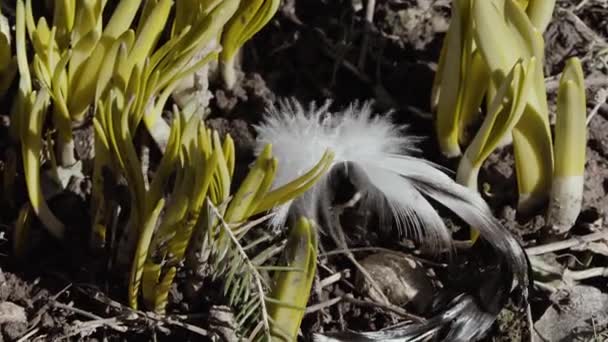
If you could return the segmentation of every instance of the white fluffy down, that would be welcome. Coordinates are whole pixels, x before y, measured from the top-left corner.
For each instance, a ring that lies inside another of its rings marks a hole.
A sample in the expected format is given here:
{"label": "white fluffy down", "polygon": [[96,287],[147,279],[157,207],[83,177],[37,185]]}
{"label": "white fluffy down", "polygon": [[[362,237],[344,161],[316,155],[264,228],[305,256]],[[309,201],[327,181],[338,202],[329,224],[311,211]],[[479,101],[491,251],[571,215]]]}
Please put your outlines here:
{"label": "white fluffy down", "polygon": [[[526,282],[526,260],[523,251],[514,238],[506,232],[492,215],[484,200],[475,192],[458,184],[430,162],[408,155],[415,151],[416,139],[405,135],[404,127],[393,124],[389,115],[373,115],[371,103],[352,104],[342,111],[334,113],[329,112],[329,101],[320,107],[313,104],[306,108],[295,100],[283,100],[276,106],[269,108],[262,123],[255,127],[257,134],[257,153],[268,143],[273,144],[273,152],[279,162],[276,180],[273,187],[281,186],[306,172],[316,164],[328,148],[336,154],[332,167],[344,163],[355,166],[357,175],[351,179],[356,187],[365,193],[366,204],[386,218],[393,218],[398,226],[411,237],[433,248],[450,246],[451,236],[442,219],[426,198],[431,199],[450,209],[466,222],[479,230],[482,237],[489,241],[507,260],[521,284]],[[318,220],[328,214],[332,185],[327,175],[303,196],[290,203],[276,209],[275,225],[283,225],[289,215],[305,215]]]}

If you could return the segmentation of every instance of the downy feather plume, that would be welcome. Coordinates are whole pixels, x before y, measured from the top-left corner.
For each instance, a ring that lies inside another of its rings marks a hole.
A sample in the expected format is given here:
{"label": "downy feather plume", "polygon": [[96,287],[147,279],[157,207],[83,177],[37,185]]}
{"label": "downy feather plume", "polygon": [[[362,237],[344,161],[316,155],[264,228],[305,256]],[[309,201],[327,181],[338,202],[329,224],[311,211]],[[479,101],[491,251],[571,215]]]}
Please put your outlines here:
{"label": "downy feather plume", "polygon": [[[393,124],[389,115],[373,115],[371,102],[352,104],[341,112],[333,113],[329,112],[330,102],[320,106],[313,104],[306,108],[295,100],[284,100],[268,109],[263,122],[255,127],[257,134],[257,153],[261,151],[265,144],[271,143],[279,164],[273,188],[281,186],[312,168],[328,148],[336,156],[328,172],[306,193],[293,201],[274,209],[275,215],[273,225],[280,228],[289,217],[303,215],[312,218],[327,229],[331,230],[330,210],[332,189],[332,171],[341,166],[345,168],[349,180],[364,196],[364,205],[373,210],[377,210],[380,217],[393,219],[398,228],[427,247],[437,251],[446,251],[445,247],[451,246],[451,234],[429,199],[451,210],[464,221],[478,230],[483,238],[491,244],[509,270],[502,302],[504,302],[515,279],[525,296],[528,282],[526,254],[515,238],[500,225],[478,193],[458,184],[432,163],[412,156],[417,139],[406,135],[404,131],[406,127]],[[467,332],[463,336],[471,337],[484,332],[490,327],[470,319],[441,321],[445,324],[452,324],[451,330]],[[419,328],[428,333],[438,329],[428,326]],[[461,310],[457,305],[443,314]],[[323,340],[321,336],[316,336],[317,341],[339,341],[340,339]],[[457,335],[450,335],[453,341],[460,341]],[[490,326],[496,316],[492,312]],[[397,341],[416,341],[405,338]],[[371,341],[376,339],[361,339]]]}

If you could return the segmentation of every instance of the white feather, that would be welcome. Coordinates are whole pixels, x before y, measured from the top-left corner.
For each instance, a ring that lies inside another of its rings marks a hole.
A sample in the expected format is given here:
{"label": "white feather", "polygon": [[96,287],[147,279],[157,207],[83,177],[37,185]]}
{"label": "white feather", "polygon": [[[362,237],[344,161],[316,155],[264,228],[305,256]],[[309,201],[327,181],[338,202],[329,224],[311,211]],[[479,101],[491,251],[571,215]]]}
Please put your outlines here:
{"label": "white feather", "polygon": [[[390,115],[372,116],[371,103],[353,104],[344,110],[333,114],[329,112],[329,101],[319,108],[312,104],[307,109],[295,100],[286,100],[269,109],[262,124],[256,126],[258,154],[267,143],[273,144],[273,151],[279,162],[274,188],[285,184],[308,171],[316,164],[327,149],[334,152],[335,158],[329,172],[306,193],[293,201],[275,209],[274,226],[282,226],[289,215],[305,215],[316,220],[329,217],[329,209],[332,190],[332,169],[339,165],[345,165],[350,181],[361,191],[365,193],[364,205],[376,210],[384,220],[391,217],[400,229],[413,238],[436,250],[450,245],[451,235],[427,197],[451,210],[466,222],[480,231],[481,235],[496,249],[511,271],[511,279],[515,279],[522,290],[523,297],[527,298],[528,265],[525,253],[514,237],[501,226],[477,192],[459,185],[432,163],[411,156],[417,140],[406,135],[403,126],[396,126],[390,120]],[[416,341],[437,332],[438,326],[425,324],[410,328],[415,333],[389,338],[378,333],[350,333],[338,334],[336,338],[316,334],[313,341]],[[451,329],[454,336],[483,335],[494,320],[495,314],[473,309],[473,314],[481,316],[464,315]],[[506,292],[496,298],[497,303],[503,302],[511,284],[505,283]],[[330,225],[333,220],[325,220],[325,225]],[[484,315],[489,316],[484,320],[477,319]]]}
{"label": "white feather", "polygon": [[[513,236],[503,229],[491,213],[484,200],[475,192],[458,184],[431,163],[409,155],[417,150],[414,144],[419,140],[404,134],[405,127],[392,124],[389,114],[372,116],[371,102],[360,104],[355,103],[338,113],[329,113],[329,101],[319,107],[312,104],[307,109],[295,100],[286,100],[268,109],[263,122],[256,126],[258,154],[267,143],[273,144],[273,152],[279,162],[274,188],[279,187],[310,170],[320,159],[327,148],[334,152],[335,158],[332,167],[343,164],[348,166],[349,177],[356,187],[365,192],[367,204],[384,216],[394,219],[397,225],[410,236],[434,248],[450,246],[451,234],[436,211],[426,198],[431,198],[453,211],[465,221],[475,227],[504,257],[515,274],[519,284],[527,284],[527,262],[523,251]],[[329,172],[303,196],[275,210],[276,214],[273,224],[277,226],[283,225],[290,214],[305,215],[315,219],[329,214],[329,200],[332,189]]]}
{"label": "white feather", "polygon": [[[270,108],[263,123],[256,127],[258,135],[258,153],[266,143],[272,143],[274,155],[279,159],[279,165],[274,187],[283,185],[306,172],[316,164],[328,148],[335,153],[334,165],[350,162],[362,172],[368,182],[355,185],[366,186],[367,203],[379,210],[381,215],[388,215],[394,218],[398,227],[407,232],[410,237],[434,245],[436,251],[439,244],[449,245],[450,235],[443,222],[434,209],[408,180],[386,166],[392,158],[410,153],[415,150],[415,140],[404,134],[404,127],[393,125],[388,116],[372,116],[371,103],[353,104],[342,112],[333,115],[328,112],[329,102],[318,108],[313,104],[307,109],[297,102],[292,100],[280,102],[279,107]],[[282,225],[290,211],[287,207],[295,207],[302,213],[316,218],[318,208],[322,212],[329,209],[323,197],[332,192],[330,179],[326,176],[302,198],[277,209],[274,225]],[[387,203],[386,210],[381,209],[384,199]]]}

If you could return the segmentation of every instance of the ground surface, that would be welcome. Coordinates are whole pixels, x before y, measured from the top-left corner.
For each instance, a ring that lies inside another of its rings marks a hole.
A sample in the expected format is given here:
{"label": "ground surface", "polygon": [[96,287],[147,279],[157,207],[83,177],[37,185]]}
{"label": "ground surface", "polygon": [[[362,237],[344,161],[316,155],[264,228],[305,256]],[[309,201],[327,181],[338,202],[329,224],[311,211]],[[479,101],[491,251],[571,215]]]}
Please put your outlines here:
{"label": "ground surface", "polygon": [[[282,97],[293,96],[302,101],[333,99],[335,108],[339,108],[355,100],[375,99],[378,111],[394,110],[394,120],[409,124],[411,133],[427,138],[420,144],[424,157],[452,168],[456,164],[440,156],[435,142],[431,115],[429,111],[429,96],[440,45],[448,25],[450,0],[377,0],[372,26],[365,30],[365,1],[349,0],[285,0],[273,21],[249,43],[244,51],[243,76],[235,91],[229,92],[214,86],[210,124],[223,132],[230,132],[235,139],[241,164],[246,166],[251,157],[254,138],[251,126],[257,122],[266,105]],[[0,217],[0,284],[0,303],[11,303],[15,306],[0,307],[0,317],[12,312],[12,322],[0,322],[0,341],[43,341],[66,337],[82,341],[163,340],[201,340],[196,327],[209,328],[211,320],[218,317],[216,305],[194,308],[180,305],[181,291],[172,291],[172,309],[187,326],[168,319],[143,315],[120,306],[121,297],[112,295],[115,302],[98,294],[117,285],[107,283],[110,278],[91,273],[95,266],[93,261],[81,262],[92,256],[83,250],[67,250],[65,245],[43,242],[26,262],[18,263],[10,257],[10,232],[16,212],[2,211]],[[584,61],[589,111],[596,107],[589,125],[588,157],[583,211],[572,233],[583,235],[603,229],[608,212],[608,108],[605,95],[608,88],[608,2],[604,0],[565,0],[558,2],[553,21],[546,33],[546,72],[549,97],[554,104],[558,77],[567,57],[578,56]],[[402,321],[406,315],[403,310],[373,305],[358,289],[355,269],[343,255],[322,257],[318,276],[326,286],[315,290],[310,303],[314,309],[304,318],[303,331],[328,331],[334,329],[377,330]],[[512,166],[512,151],[508,147],[491,156],[480,177],[487,185],[483,191],[495,213],[511,231],[520,236],[525,245],[534,247],[542,238],[543,214],[524,221],[515,220],[516,187]],[[559,264],[576,271],[607,266],[608,246],[598,241],[592,248],[556,254]],[[528,332],[521,314],[505,310],[487,341],[521,341]],[[539,291],[532,300],[532,315],[542,331],[547,309],[567,307],[561,288],[552,282],[547,291]],[[583,321],[593,322],[593,333],[564,339],[607,341],[607,318],[582,306]],[[86,212],[87,206],[79,196],[54,201],[60,216],[74,222],[89,222],[88,218],[74,214]],[[382,235],[354,231],[352,245],[408,250],[388,241]],[[606,300],[600,295],[608,293],[606,278],[594,277],[581,283],[599,291],[598,300]],[[9,158],[4,152],[8,141],[5,127],[0,124],[0,158]],[[408,310],[423,312],[428,303],[423,302],[408,306]],[[80,139],[85,146],[91,131],[84,128]],[[369,248],[356,255],[358,260],[371,253]],[[23,201],[26,193],[19,193],[16,201]],[[330,301],[337,297],[345,297],[340,303]],[[120,317],[106,320],[100,318]]]}

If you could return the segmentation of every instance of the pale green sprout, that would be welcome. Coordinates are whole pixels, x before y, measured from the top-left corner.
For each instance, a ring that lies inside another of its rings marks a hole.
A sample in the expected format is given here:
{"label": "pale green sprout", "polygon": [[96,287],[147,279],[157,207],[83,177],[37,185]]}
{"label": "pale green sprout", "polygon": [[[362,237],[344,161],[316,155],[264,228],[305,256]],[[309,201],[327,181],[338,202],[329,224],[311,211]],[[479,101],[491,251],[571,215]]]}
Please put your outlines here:
{"label": "pale green sprout", "polygon": [[[168,176],[170,171],[169,165],[177,163],[177,175],[171,199],[165,209],[165,214],[149,245],[147,260],[144,266],[143,296],[146,306],[160,313],[164,312],[168,296],[168,286],[172,284],[177,265],[184,259],[187,246],[203,206],[207,192],[212,182],[214,172],[218,164],[218,149],[214,148],[211,154],[206,153],[213,148],[207,145],[211,138],[206,135],[211,133],[198,119],[192,118],[186,125],[181,138],[179,128],[172,131],[172,143],[168,145],[171,149],[171,157],[160,166],[161,176]],[[174,126],[181,126],[179,122],[174,122]],[[219,137],[215,137],[215,143],[219,143]],[[232,143],[229,135],[226,140]],[[174,152],[182,150],[181,155]],[[178,149],[173,147],[178,144]]]}
{"label": "pale green sprout", "polygon": [[556,0],[529,0],[526,9],[526,13],[532,23],[537,30],[541,33],[545,31],[551,20],[555,5],[556,5]]}
{"label": "pale green sprout", "polygon": [[[519,194],[518,212],[528,214],[547,200],[553,169],[553,156],[543,71],[539,66],[535,71],[534,79],[527,105],[519,121],[513,130],[513,138]],[[490,69],[493,82],[499,84],[519,59],[528,59],[534,57],[538,60],[538,64],[542,66],[544,59],[544,43],[541,35],[521,8],[512,0],[492,0],[488,1],[477,1],[474,9],[476,42]]]}
{"label": "pale green sprout", "polygon": [[489,81],[488,68],[476,47],[473,38],[473,23],[472,12],[473,0],[458,0],[453,3],[452,19],[441,51],[438,69],[435,75],[432,98],[432,107],[436,114],[436,128],[442,153],[448,157],[456,157],[461,155],[460,143],[467,141],[466,130],[476,117]]}
{"label": "pale green sprout", "polygon": [[[125,103],[131,103],[122,113],[128,125],[125,129],[134,132],[142,121],[162,151],[166,151],[170,130],[166,122],[161,118],[161,114],[172,92],[182,79],[193,73],[215,56],[214,50],[210,50],[208,55],[192,64],[191,60],[197,51],[208,46],[219,33],[224,24],[236,9],[239,1],[227,0],[210,10],[205,17],[182,29],[180,33],[172,37],[164,44],[154,50],[153,48],[163,26],[157,23],[168,20],[171,1],[160,1],[154,5],[148,4],[142,11],[137,34],[132,30],[127,30],[130,24],[133,3],[123,12],[115,11],[121,16],[113,17],[108,25],[96,50],[105,57],[99,61],[88,59],[85,68],[89,86],[82,88],[82,91],[93,95],[96,101],[102,101],[110,86],[116,103],[125,109]],[[97,232],[93,242],[102,240],[106,225],[100,222],[105,216],[105,205],[99,205],[103,187],[102,170],[109,160],[103,154],[106,148],[102,145],[99,149],[102,154],[95,161],[95,171],[93,179],[94,225]],[[122,0],[119,5],[127,6],[128,2]],[[96,78],[88,77],[96,74]]]}
{"label": "pale green sprout", "polygon": [[239,8],[227,24],[222,34],[221,42],[222,48],[219,58],[220,66],[225,85],[228,89],[232,89],[236,83],[236,75],[235,66],[238,53],[243,44],[250,39],[262,28],[267,24],[277,11],[281,0],[251,0],[249,1],[240,1]]}
{"label": "pale green sprout", "polygon": [[[162,108],[181,80],[191,75],[216,56],[217,51],[213,48],[215,39],[219,34],[228,19],[234,14],[239,2],[235,0],[224,0],[216,6],[204,17],[182,30],[180,34],[173,37],[153,54],[150,58],[149,68],[143,67],[142,76],[146,86],[144,91],[140,92],[134,108],[136,113],[142,113],[144,123],[159,146],[164,150],[168,133],[168,129],[160,118]],[[192,65],[191,60],[203,49],[208,49],[208,54]],[[149,106],[150,100],[157,98],[153,106]],[[152,21],[153,25],[158,25]]]}
{"label": "pale green sprout", "polygon": [[525,68],[522,62],[518,62],[503,81],[496,93],[490,106],[482,125],[468,147],[460,161],[456,179],[461,184],[473,189],[477,190],[478,174],[483,163],[487,158],[497,147],[505,135],[509,134],[520,119],[524,111],[530,91],[535,67],[535,59],[533,58],[526,63]]}
{"label": "pale green sprout", "polygon": [[26,44],[26,28],[25,9],[22,1],[18,1],[16,5],[16,24],[15,28],[16,56],[19,73],[19,85],[16,98],[11,109],[11,137],[15,140],[20,139],[21,135],[22,116],[24,111],[27,100],[26,97],[32,92],[32,84],[31,75],[28,63]]}
{"label": "pale green sprout", "polygon": [[[0,12],[0,99],[4,97],[14,78],[18,71],[17,60],[12,54],[12,45],[13,45],[8,18]],[[7,148],[4,168],[0,170],[0,176],[2,179],[0,200],[2,200],[12,208],[14,203],[12,192],[16,170],[16,164],[15,151]],[[13,137],[19,135],[13,131]]]}
{"label": "pale green sprout", "polygon": [[[477,5],[478,0],[454,0],[452,8],[452,17],[440,54],[437,70],[435,74],[431,99],[431,110],[436,113],[436,129],[440,148],[443,154],[448,157],[456,157],[461,155],[461,145],[466,145],[470,139],[468,131],[471,125],[479,116],[479,108],[485,94],[488,107],[492,102],[493,95],[498,85],[490,76],[487,62],[478,49],[475,35],[480,29],[475,23],[475,16],[474,9]],[[543,32],[550,21],[555,1],[538,1],[516,0],[517,6],[529,17],[531,22],[539,32]],[[490,0],[485,2],[483,11],[487,11],[490,5],[501,11],[508,5],[504,0]],[[502,140],[501,145],[512,140],[510,133]],[[513,66],[512,62],[505,73]]]}
{"label": "pale green sprout", "polygon": [[[135,233],[135,248],[129,291],[129,304],[134,307],[138,307],[140,288],[142,289],[144,302],[148,308],[163,314],[167,301],[169,288],[173,281],[177,266],[184,260],[187,248],[194,230],[213,231],[219,220],[210,220],[212,226],[204,225],[209,222],[206,218],[198,219],[206,199],[215,205],[227,204],[219,212],[228,224],[240,224],[271,205],[279,205],[290,200],[310,188],[327,169],[332,159],[330,152],[312,170],[293,182],[269,192],[277,165],[276,159],[272,158],[270,146],[261,154],[236,193],[228,203],[231,180],[234,170],[234,146],[231,138],[227,136],[222,143],[217,132],[210,130],[196,117],[191,117],[184,127],[182,115],[177,111],[166,151],[149,189],[145,188],[143,177],[130,132],[129,117],[123,113],[130,113],[134,100],[123,103],[113,89],[104,102],[100,102],[97,115],[94,120],[96,132],[105,151],[109,151],[109,160],[113,168],[125,176],[131,193],[131,210],[126,230]],[[177,169],[176,180],[169,201],[164,204],[162,195],[169,177]],[[129,251],[133,238],[127,238],[121,249]],[[213,247],[221,250],[227,241]],[[162,218],[157,217],[159,209],[165,212]],[[225,235],[220,229],[218,239]]]}
{"label": "pale green sprout", "polygon": [[523,10],[530,19],[535,28],[540,32],[544,32],[551,20],[553,12],[556,2],[556,0],[515,0],[514,2]]}
{"label": "pale green sprout", "polygon": [[27,246],[31,229],[34,219],[35,214],[32,209],[30,203],[25,203],[19,211],[19,214],[15,223],[12,240],[13,240],[13,246],[12,246],[14,255],[19,259],[24,258],[28,251]]}
{"label": "pale green sprout", "polygon": [[[171,128],[160,116],[168,99],[181,82],[218,55],[217,41],[222,35],[224,26],[240,6],[238,0],[215,1],[204,5],[194,1],[185,1],[178,4],[170,38],[162,45],[156,46],[163,28],[169,21],[173,0],[120,0],[106,25],[101,21],[106,1],[89,0],[75,3],[67,0],[46,3],[54,12],[51,28],[45,18],[34,18],[31,0],[17,2],[17,62],[20,74],[19,93],[13,109],[13,135],[21,140],[26,181],[31,205],[22,210],[18,224],[25,235],[33,211],[56,238],[63,238],[65,227],[48,208],[40,187],[40,160],[44,119],[51,104],[61,165],[70,165],[73,161],[72,125],[92,113],[95,138],[92,202],[93,246],[104,243],[106,229],[113,219],[110,211],[114,198],[106,198],[106,170],[113,179],[125,178],[129,190],[130,209],[117,246],[118,264],[130,263],[129,304],[136,309],[142,299],[147,308],[163,314],[168,300],[168,294],[179,266],[189,254],[193,235],[206,237],[206,242],[193,247],[207,249],[219,274],[227,267],[225,291],[231,305],[241,309],[237,318],[242,326],[263,322],[265,336],[271,337],[265,292],[270,288],[258,270],[281,248],[273,244],[251,259],[241,244],[252,226],[249,222],[252,217],[291,200],[308,190],[330,167],[334,155],[328,151],[312,169],[284,186],[271,190],[278,163],[269,144],[234,195],[230,194],[235,165],[235,147],[230,135],[221,140],[219,134],[205,126],[198,115],[191,115],[193,108],[174,109],[174,118]],[[145,181],[140,160],[133,141],[135,133],[142,120],[164,154],[150,184]],[[275,11],[278,1],[258,5],[253,19],[229,44],[241,45],[266,23]],[[26,47],[28,37],[33,49],[33,61],[28,64]],[[256,282],[257,295],[251,295],[251,280]],[[43,86],[40,90],[33,90],[34,80]],[[135,29],[131,29],[135,18],[139,18]],[[171,184],[171,196],[164,197]],[[51,164],[56,167],[53,152]],[[23,247],[15,247],[22,255]]]}
{"label": "pale green sprout", "polygon": [[[58,133],[57,143],[61,164],[65,166],[75,163],[71,128],[72,122],[81,122],[90,110],[111,87],[110,80],[115,78],[123,92],[129,83],[136,97],[133,109],[141,118],[133,117],[130,125],[137,125],[142,118],[154,139],[163,150],[170,129],[159,120],[161,110],[180,80],[192,74],[214,57],[217,52],[214,48],[208,48],[207,55],[192,63],[195,54],[207,46],[213,46],[213,42],[219,35],[223,26],[236,10],[239,0],[223,1],[187,26],[183,27],[161,46],[157,48],[157,42],[169,17],[173,0],[147,0],[142,7],[142,0],[120,0],[107,25],[102,25],[102,14],[107,1],[88,1],[78,2],[75,7],[70,1],[58,1],[54,3],[55,14],[53,27],[49,27],[44,17],[36,23],[31,10],[31,0],[26,1],[26,24],[35,53],[33,68],[35,75],[49,91],[53,98],[55,123]],[[136,30],[130,28],[138,12],[139,16]]]}
{"label": "pale green sprout", "polygon": [[[147,254],[147,246],[156,227],[160,212],[164,206],[164,200],[161,195],[163,182],[168,175],[161,170],[159,178],[154,184],[153,190],[146,190],[139,160],[132,141],[133,139],[129,129],[129,116],[122,113],[128,113],[133,104],[132,100],[125,104],[120,104],[115,90],[111,90],[104,101],[100,102],[94,124],[97,139],[96,143],[107,153],[105,160],[112,169],[124,175],[129,186],[131,207],[126,229],[128,233],[126,241],[120,241],[119,249],[129,249],[125,254],[132,250],[131,241],[135,240],[136,245],[135,258],[133,258],[131,275],[129,285],[129,302],[131,306],[137,307],[137,297],[143,271],[143,267]],[[173,154],[169,153],[164,155],[162,159],[173,158]],[[101,219],[105,215],[101,215],[96,218]],[[161,161],[161,166],[168,163]],[[103,221],[95,224],[104,225]],[[178,124],[175,129],[180,129]]]}
{"label": "pale green sprout", "polygon": [[[215,56],[218,50],[210,49],[208,54],[195,63],[191,62],[195,54],[211,44],[220,35],[222,28],[238,7],[238,0],[228,0],[220,2],[206,11],[189,25],[182,27],[162,47],[156,48],[156,42],[168,18],[173,1],[168,0],[146,1],[140,14],[136,31],[130,28],[142,4],[141,0],[120,0],[106,25],[102,25],[102,15],[106,2],[94,0],[79,2],[74,6],[71,2],[59,1],[54,3],[54,27],[49,27],[44,17],[36,21],[31,10],[31,0],[18,2],[20,23],[17,27],[18,61],[21,78],[18,98],[13,109],[13,134],[15,138],[20,135],[22,116],[27,96],[32,90],[32,81],[26,55],[26,30],[34,49],[33,74],[51,96],[54,122],[57,133],[56,145],[58,149],[59,165],[68,166],[75,163],[72,123],[82,121],[90,108],[99,103],[128,109],[121,120],[127,120],[128,131],[135,131],[142,119],[159,146],[164,150],[169,129],[160,116],[166,102],[180,80],[193,73]],[[104,225],[99,222],[105,215],[100,199],[102,187],[101,177],[103,166],[109,163],[102,145],[95,161],[93,200],[95,222],[94,226],[100,237],[104,236]],[[104,99],[111,88],[115,89],[112,95],[115,99],[109,102]]]}
{"label": "pale green sprout", "polygon": [[572,58],[567,61],[561,77],[558,92],[554,150],[555,154],[555,163],[547,222],[553,233],[557,235],[567,233],[574,224],[580,212],[583,198],[587,131],[586,122],[586,102],[584,78],[581,64],[579,58]]}
{"label": "pale green sprout", "polygon": [[[209,108],[210,93],[208,92],[209,84],[217,66],[217,54],[214,54],[212,62],[193,73],[183,78],[175,88],[172,94],[172,98],[185,114],[187,119],[191,115],[196,115],[203,118],[208,114]],[[171,36],[176,36],[186,27],[194,24],[202,18],[206,17],[222,0],[205,1],[193,0],[183,0],[176,2],[175,10],[175,19],[171,31]],[[189,64],[194,64],[209,55],[210,50],[214,50],[218,48],[221,37],[221,32],[218,32],[218,36],[214,38],[209,46],[203,48],[195,54]]]}
{"label": "pale green sprout", "polygon": [[68,46],[74,25],[76,14],[77,1],[68,0],[55,0],[53,6],[54,13],[53,14],[53,25],[56,29],[56,37],[59,45],[63,48]]}
{"label": "pale green sprout", "polygon": [[[552,188],[554,159],[543,70],[544,56],[544,44],[542,33],[550,22],[555,4],[555,0],[461,0],[454,2],[452,19],[442,49],[435,79],[431,101],[432,108],[438,112],[436,124],[441,150],[447,156],[457,156],[460,152],[460,145],[468,142],[466,131],[468,125],[476,119],[481,96],[486,96],[487,113],[481,128],[467,149],[460,163],[457,178],[463,184],[477,188],[477,174],[482,163],[493,150],[513,141],[519,197],[518,214],[528,215],[546,202]],[[518,103],[512,102],[502,103],[501,111],[510,108],[515,111],[498,115],[505,93],[500,90],[504,84],[513,82],[510,75],[521,61],[525,87],[520,94]],[[535,59],[535,66],[529,73],[525,65]]]}
{"label": "pale green sprout", "polygon": [[11,43],[10,24],[7,17],[0,12],[0,70],[4,71],[8,66],[11,62],[12,58],[11,47]]}
{"label": "pale green sprout", "polygon": [[24,107],[25,111],[23,113],[24,123],[21,128],[22,154],[28,194],[32,207],[43,224],[53,236],[59,239],[63,238],[65,230],[65,226],[51,211],[42,193],[40,172],[41,166],[40,158],[42,150],[42,132],[45,114],[49,104],[49,95],[44,89],[39,92],[31,92]]}
{"label": "pale green sprout", "polygon": [[26,25],[26,10],[22,1],[18,1],[16,11],[16,43],[17,63],[19,68],[20,80],[18,94],[12,112],[12,116],[17,122],[13,127],[21,144],[21,151],[28,195],[33,210],[47,230],[55,237],[60,239],[64,237],[65,226],[51,211],[42,193],[40,172],[43,141],[42,135],[45,118],[50,98],[49,93],[44,89],[37,91],[33,91],[29,70],[25,45]]}
{"label": "pale green sprout", "polygon": [[[530,93],[536,66],[536,61],[533,57],[524,66],[522,61],[518,62],[504,80],[494,95],[493,99],[482,125],[468,147],[460,161],[456,177],[457,182],[477,191],[478,175],[482,164],[499,145],[506,135],[510,134],[513,128],[519,121],[525,109]],[[471,230],[471,238],[474,242],[480,234],[475,230]]]}
{"label": "pale green sprout", "polygon": [[14,78],[18,71],[17,67],[16,58],[13,57],[11,49],[12,47],[12,41],[9,22],[7,18],[0,12],[0,98],[4,97]]}
{"label": "pale green sprout", "polygon": [[318,241],[316,229],[313,222],[302,216],[290,231],[288,240],[284,252],[284,261],[289,270],[277,270],[270,295],[271,300],[268,305],[271,324],[271,332],[274,340],[291,341],[296,340],[302,319],[304,315],[316,272]]}
{"label": "pale green sprout", "polygon": [[54,124],[58,134],[56,140],[60,165],[65,166],[71,166],[76,162],[74,152],[74,143],[71,130],[72,120],[81,121],[83,116],[75,116],[69,105],[69,100],[73,93],[69,87],[77,82],[74,75],[85,59],[90,53],[95,41],[99,36],[99,32],[95,31],[96,22],[101,21],[101,12],[86,16],[92,25],[86,33],[81,30],[81,26],[74,27],[75,18],[85,16],[81,12],[87,10],[85,3],[79,3],[77,7],[72,1],[56,1],[54,9],[53,27],[49,27],[45,18],[40,18],[37,23],[33,15],[31,0],[25,0],[25,18],[28,34],[35,52],[32,68],[35,76],[49,92],[52,98]]}

